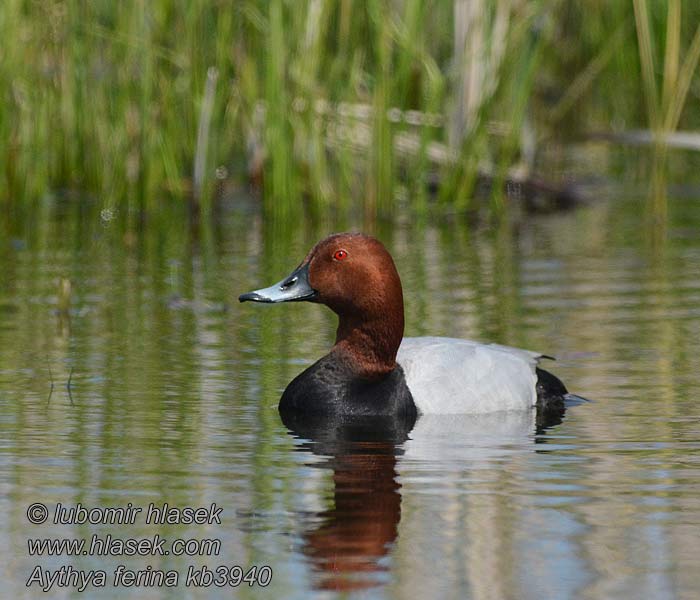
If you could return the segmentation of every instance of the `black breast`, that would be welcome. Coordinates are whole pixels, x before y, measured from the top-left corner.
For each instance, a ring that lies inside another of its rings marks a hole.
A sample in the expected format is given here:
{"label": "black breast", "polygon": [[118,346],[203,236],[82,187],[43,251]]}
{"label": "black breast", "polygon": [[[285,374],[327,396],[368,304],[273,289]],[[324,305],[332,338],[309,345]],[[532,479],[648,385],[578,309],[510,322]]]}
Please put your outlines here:
{"label": "black breast", "polygon": [[287,386],[280,401],[279,408],[281,413],[301,413],[335,415],[374,416],[393,416],[414,421],[417,417],[417,410],[410,392],[406,384],[403,369],[399,365],[389,374],[378,380],[370,380],[359,378],[342,358],[332,353],[322,358],[300,374]]}

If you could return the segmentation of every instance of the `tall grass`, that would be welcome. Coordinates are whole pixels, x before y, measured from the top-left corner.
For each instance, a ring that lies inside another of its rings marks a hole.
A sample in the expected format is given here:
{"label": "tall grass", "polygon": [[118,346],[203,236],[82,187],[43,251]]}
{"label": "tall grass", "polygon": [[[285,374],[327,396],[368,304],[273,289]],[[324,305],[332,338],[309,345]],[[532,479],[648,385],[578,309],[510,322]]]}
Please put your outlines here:
{"label": "tall grass", "polygon": [[700,57],[700,22],[694,29],[694,34],[688,48],[683,51],[684,58],[681,65],[681,51],[682,6],[680,0],[668,0],[666,20],[666,34],[663,49],[663,66],[661,88],[661,94],[658,90],[654,41],[649,20],[648,0],[634,0],[634,7],[637,30],[645,102],[650,126],[655,134],[671,133],[678,125]]}
{"label": "tall grass", "polygon": [[[524,135],[537,139],[616,119],[643,127],[645,116],[656,130],[679,127],[696,74],[700,45],[700,32],[683,25],[700,20],[700,7],[675,0],[634,0],[632,4],[595,1],[582,5],[571,0],[455,0],[451,3],[423,0],[262,0],[169,2],[165,0],[46,0],[4,0],[0,20],[0,202],[9,216],[30,208],[49,194],[79,193],[132,230],[163,218],[165,213],[215,214],[211,207],[222,187],[251,180],[262,184],[261,202],[266,219],[283,220],[361,212],[371,219],[392,215],[399,205],[416,215],[471,210],[478,173],[488,172],[494,180],[491,208],[495,214],[507,210],[500,183],[515,166],[528,169],[532,160],[522,153]],[[660,93],[658,88],[658,40],[666,40]],[[437,201],[427,197],[428,182],[439,183]],[[647,99],[647,112],[640,111],[639,93]]]}
{"label": "tall grass", "polygon": [[657,223],[665,223],[667,218],[667,205],[665,169],[667,154],[667,136],[677,128],[700,57],[700,22],[694,29],[694,33],[688,48],[683,50],[684,59],[681,64],[682,9],[681,0],[668,0],[666,18],[665,44],[663,44],[663,67],[660,93],[657,81],[657,61],[648,0],[634,0],[634,10],[638,41],[644,96],[648,121],[655,138],[655,147],[651,197],[652,203],[652,215]]}

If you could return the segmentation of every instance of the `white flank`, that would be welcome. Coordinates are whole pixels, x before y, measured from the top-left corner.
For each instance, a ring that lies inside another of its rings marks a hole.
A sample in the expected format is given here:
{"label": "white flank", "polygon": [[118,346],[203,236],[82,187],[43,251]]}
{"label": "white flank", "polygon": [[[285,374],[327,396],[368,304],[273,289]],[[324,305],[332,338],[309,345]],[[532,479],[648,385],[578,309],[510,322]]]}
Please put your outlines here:
{"label": "white flank", "polygon": [[524,410],[534,406],[536,401],[536,365],[542,354],[495,344],[484,344],[468,340],[440,337],[420,337],[416,338],[404,338],[398,352],[397,361],[403,367],[408,387],[421,414],[481,414],[499,411]]}

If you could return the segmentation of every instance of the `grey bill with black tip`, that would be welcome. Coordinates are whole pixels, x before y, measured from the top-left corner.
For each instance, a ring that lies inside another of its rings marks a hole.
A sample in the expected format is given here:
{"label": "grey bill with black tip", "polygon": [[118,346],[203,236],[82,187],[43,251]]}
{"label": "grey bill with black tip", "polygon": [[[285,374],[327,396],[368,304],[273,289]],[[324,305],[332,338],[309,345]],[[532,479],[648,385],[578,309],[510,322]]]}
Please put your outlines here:
{"label": "grey bill with black tip", "polygon": [[297,268],[287,277],[281,281],[269,287],[249,292],[239,296],[239,302],[250,301],[268,303],[277,303],[282,302],[311,300],[315,297],[317,293],[311,286],[308,280],[308,273],[309,265],[307,263]]}

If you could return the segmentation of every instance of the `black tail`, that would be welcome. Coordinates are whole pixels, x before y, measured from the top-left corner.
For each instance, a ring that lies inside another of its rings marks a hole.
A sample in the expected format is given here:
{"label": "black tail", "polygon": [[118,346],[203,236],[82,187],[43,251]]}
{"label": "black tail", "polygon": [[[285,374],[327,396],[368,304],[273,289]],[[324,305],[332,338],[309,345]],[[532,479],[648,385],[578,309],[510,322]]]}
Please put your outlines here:
{"label": "black tail", "polygon": [[560,423],[565,413],[565,401],[568,391],[563,383],[555,376],[543,369],[536,368],[537,380],[536,388],[537,396],[537,410],[538,426],[551,426]]}

